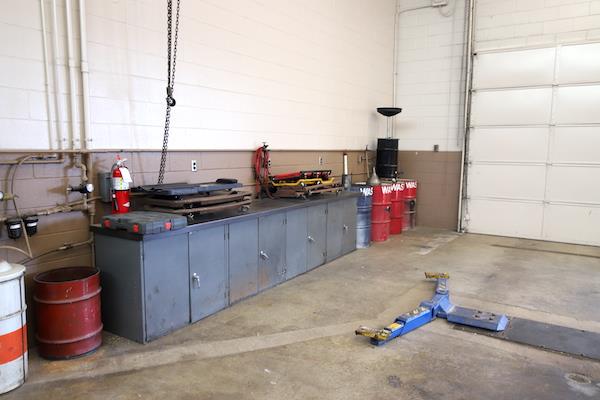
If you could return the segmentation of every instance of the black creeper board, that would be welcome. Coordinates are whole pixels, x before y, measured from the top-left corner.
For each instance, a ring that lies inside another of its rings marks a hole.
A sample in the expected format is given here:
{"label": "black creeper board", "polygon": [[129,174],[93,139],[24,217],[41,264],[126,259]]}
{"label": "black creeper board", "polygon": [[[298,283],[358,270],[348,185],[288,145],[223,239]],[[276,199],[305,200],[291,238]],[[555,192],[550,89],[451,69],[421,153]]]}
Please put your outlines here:
{"label": "black creeper board", "polygon": [[545,323],[521,318],[511,317],[508,326],[504,331],[497,332],[455,324],[454,329],[475,333],[522,344],[585,358],[600,360],[600,333],[593,332]]}
{"label": "black creeper board", "polygon": [[152,195],[173,197],[174,196],[183,196],[196,195],[202,193],[225,190],[230,190],[242,187],[244,185],[233,180],[225,180],[221,179],[225,182],[214,181],[216,182],[195,183],[191,184],[185,183],[180,183],[162,184],[139,186],[131,189],[133,191]]}

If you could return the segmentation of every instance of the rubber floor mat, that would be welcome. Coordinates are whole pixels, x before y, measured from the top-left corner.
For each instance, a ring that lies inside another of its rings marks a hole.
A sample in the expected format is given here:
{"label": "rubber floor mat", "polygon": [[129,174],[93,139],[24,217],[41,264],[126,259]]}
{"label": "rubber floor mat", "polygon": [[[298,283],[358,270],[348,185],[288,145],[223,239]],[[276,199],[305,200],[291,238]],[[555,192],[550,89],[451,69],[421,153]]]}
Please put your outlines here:
{"label": "rubber floor mat", "polygon": [[511,317],[507,327],[503,332],[496,332],[455,324],[454,329],[480,334],[553,351],[596,360],[600,360],[600,333],[593,332],[545,323],[521,318]]}

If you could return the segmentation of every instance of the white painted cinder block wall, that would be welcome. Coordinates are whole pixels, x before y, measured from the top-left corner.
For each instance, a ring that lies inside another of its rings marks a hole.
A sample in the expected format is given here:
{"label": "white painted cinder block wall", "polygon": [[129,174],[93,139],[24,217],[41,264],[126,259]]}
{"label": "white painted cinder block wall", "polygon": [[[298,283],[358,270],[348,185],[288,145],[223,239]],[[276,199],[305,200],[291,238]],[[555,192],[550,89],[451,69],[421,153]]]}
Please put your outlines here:
{"label": "white painted cinder block wall", "polygon": [[[276,149],[360,149],[367,145],[373,147],[375,138],[385,131],[385,121],[374,111],[377,106],[389,105],[392,99],[392,64],[394,0],[365,1],[361,0],[182,0],[179,52],[175,94],[177,105],[173,111],[170,147],[174,149],[253,149],[266,140]],[[166,0],[87,0],[87,11],[91,108],[91,148],[157,149],[161,147],[166,77]],[[0,149],[49,149],[60,145],[49,134],[45,87],[39,0],[5,1],[0,16]],[[59,2],[60,74],[59,84],[62,92],[63,131],[68,132],[68,87],[65,50],[64,3]],[[66,138],[61,147],[79,146],[77,133],[71,138]],[[48,30],[52,30],[49,0],[45,0]]]}
{"label": "white painted cinder block wall", "polygon": [[[399,46],[398,60],[397,105],[404,108],[403,112],[396,120],[395,136],[400,139],[399,146],[401,150],[432,150],[437,143],[441,151],[457,151],[461,149],[463,133],[462,99],[464,95],[462,77],[464,33],[465,0],[449,0],[449,5],[441,10],[447,13],[456,6],[453,16],[444,17],[438,9],[428,8],[400,13],[398,34]],[[551,46],[564,43],[580,43],[600,41],[600,0],[476,0],[474,51],[482,51],[541,46]],[[428,6],[432,0],[400,0],[400,10]]]}
{"label": "white painted cinder block wall", "polygon": [[404,150],[433,150],[434,145],[439,145],[439,151],[459,151],[461,144],[457,136],[462,124],[462,102],[463,84],[462,71],[464,60],[464,42],[465,4],[464,0],[449,0],[448,6],[441,8],[426,8],[431,4],[431,0],[400,0],[400,12],[398,20],[398,46],[397,105],[403,108],[403,112],[395,119],[395,135],[399,139],[399,149]]}

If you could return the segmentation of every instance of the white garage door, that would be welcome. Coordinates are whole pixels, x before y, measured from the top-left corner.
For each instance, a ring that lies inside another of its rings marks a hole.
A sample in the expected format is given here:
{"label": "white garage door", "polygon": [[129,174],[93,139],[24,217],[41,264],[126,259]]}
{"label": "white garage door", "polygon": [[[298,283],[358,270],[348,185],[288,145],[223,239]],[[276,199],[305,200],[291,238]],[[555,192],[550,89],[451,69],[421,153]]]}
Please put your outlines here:
{"label": "white garage door", "polygon": [[463,214],[463,227],[469,232],[538,239],[583,244],[600,245],[600,43],[595,43],[528,50],[488,52],[479,54],[474,59],[470,138],[467,149],[466,199]]}

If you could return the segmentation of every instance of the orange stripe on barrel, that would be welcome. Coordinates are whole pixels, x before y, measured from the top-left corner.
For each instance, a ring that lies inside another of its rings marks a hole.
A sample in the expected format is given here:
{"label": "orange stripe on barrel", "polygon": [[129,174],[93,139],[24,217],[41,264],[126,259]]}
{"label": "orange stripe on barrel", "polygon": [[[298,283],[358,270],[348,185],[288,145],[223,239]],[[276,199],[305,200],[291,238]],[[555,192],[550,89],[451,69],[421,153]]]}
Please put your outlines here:
{"label": "orange stripe on barrel", "polygon": [[8,363],[21,357],[27,350],[27,333],[26,324],[23,327],[9,333],[0,336],[0,365]]}

